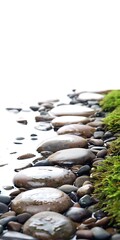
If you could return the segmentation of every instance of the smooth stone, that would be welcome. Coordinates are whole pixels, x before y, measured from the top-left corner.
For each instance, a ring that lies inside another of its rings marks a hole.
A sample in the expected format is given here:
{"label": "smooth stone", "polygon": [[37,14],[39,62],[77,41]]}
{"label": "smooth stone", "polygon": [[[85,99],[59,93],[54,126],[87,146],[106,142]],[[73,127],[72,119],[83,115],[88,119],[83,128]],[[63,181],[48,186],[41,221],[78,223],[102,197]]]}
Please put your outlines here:
{"label": "smooth stone", "polygon": [[37,149],[37,152],[45,151],[49,151],[54,152],[64,149],[73,148],[86,148],[88,144],[86,139],[82,138],[82,137],[70,134],[62,134],[64,135],[60,135],[53,137],[49,138],[45,140],[40,143]]}
{"label": "smooth stone", "polygon": [[9,223],[8,221],[7,228],[7,229],[13,231],[17,231],[17,232],[21,231],[22,224],[18,223],[19,222],[10,221]]}
{"label": "smooth stone", "polygon": [[95,120],[88,123],[89,126],[94,127],[100,127],[98,126],[103,127],[104,126],[103,122],[99,120],[96,120],[95,118]]}
{"label": "smooth stone", "polygon": [[103,149],[101,150],[97,153],[97,157],[100,158],[105,158],[105,157],[107,154],[107,149]]}
{"label": "smooth stone", "polygon": [[88,229],[84,230],[78,230],[76,231],[77,239],[79,238],[82,239],[80,238],[87,239],[93,239],[93,234],[91,230],[86,230]]}
{"label": "smooth stone", "polygon": [[103,228],[99,227],[95,227],[91,229],[92,233],[93,233],[93,237],[97,240],[105,240],[109,239],[111,235],[105,230]]}
{"label": "smooth stone", "polygon": [[98,139],[90,138],[89,141],[89,143],[94,145],[97,146],[103,146],[104,145],[104,141],[102,139]]}
{"label": "smooth stone", "polygon": [[96,112],[94,110],[88,107],[79,105],[73,105],[68,104],[64,105],[60,105],[56,107],[55,106],[52,110],[48,111],[55,116],[72,116],[70,115],[77,116],[83,116],[87,117],[92,115]]}
{"label": "smooth stone", "polygon": [[10,203],[11,199],[11,197],[6,195],[0,194],[0,203],[3,203],[8,205]]}
{"label": "smooth stone", "polygon": [[66,216],[72,220],[72,221],[77,222],[82,222],[80,221],[87,217],[90,216],[90,213],[87,209],[83,208],[79,207],[81,208],[75,207],[71,207],[71,209],[70,207],[66,213]]}
{"label": "smooth stone", "polygon": [[77,99],[80,101],[84,101],[95,100],[99,101],[103,99],[104,97],[104,95],[98,93],[90,92],[83,92],[85,93],[80,93]]}
{"label": "smooth stone", "polygon": [[61,240],[65,239],[68,240],[73,238],[71,237],[74,237],[76,229],[75,225],[70,219],[65,216],[62,215],[62,214],[50,211],[44,211],[46,212],[41,212],[36,214],[29,219],[24,225],[23,228],[23,232],[34,237],[37,237],[37,239],[48,240],[57,240],[57,239]]}
{"label": "smooth stone", "polygon": [[74,183],[74,184],[77,188],[82,187],[82,185],[85,183],[83,182],[90,181],[90,177],[87,175],[83,175],[81,176],[76,178],[76,179]]}
{"label": "smooth stone", "polygon": [[94,188],[92,184],[87,184],[83,186],[79,188],[78,187],[77,193],[79,197],[81,197],[87,194],[91,194],[92,193]]}
{"label": "smooth stone", "polygon": [[12,210],[16,212],[18,214],[26,212],[31,214],[32,215],[42,211],[48,211],[63,212],[65,211],[73,205],[73,204],[69,196],[65,193],[58,189],[54,188],[46,187],[41,187],[43,188],[38,188],[30,190],[23,192],[16,196],[12,201],[11,206]]}
{"label": "smooth stone", "polygon": [[87,125],[77,124],[70,124],[68,125],[62,126],[62,127],[58,129],[57,133],[61,135],[62,134],[69,134],[67,133],[72,134],[77,134],[75,135],[81,136],[86,138],[90,138],[93,134],[95,130],[96,129],[92,127]]}
{"label": "smooth stone", "polygon": [[97,220],[95,225],[98,226],[103,227],[101,226],[105,226],[110,222],[110,218],[106,216],[107,217],[100,218],[102,219]]}
{"label": "smooth stone", "polygon": [[81,166],[79,170],[77,172],[77,176],[80,176],[85,174],[89,174],[89,173],[91,169],[89,165],[83,165],[85,166]]}
{"label": "smooth stone", "polygon": [[104,132],[102,131],[95,131],[93,135],[95,139],[96,138],[99,139],[103,138],[104,134]]}
{"label": "smooth stone", "polygon": [[64,192],[68,194],[68,193],[75,192],[79,189],[76,187],[77,186],[66,184],[65,184],[61,186],[60,185],[59,189]]}
{"label": "smooth stone", "polygon": [[0,221],[0,225],[3,225],[1,226],[6,227],[8,223],[8,222],[13,221],[17,221],[17,220],[16,216],[9,216],[7,217],[1,218]]}
{"label": "smooth stone", "polygon": [[35,129],[42,131],[47,131],[51,129],[52,129],[52,125],[49,123],[44,122],[40,122],[39,125],[35,126]]}
{"label": "smooth stone", "polygon": [[58,167],[50,166],[42,166],[38,167],[34,167],[28,168],[21,171],[16,174],[13,179],[14,185],[19,188],[19,187],[23,187],[27,189],[30,189],[42,187],[58,187],[64,184],[72,184],[74,181],[76,177],[74,173],[70,170]]}
{"label": "smooth stone", "polygon": [[22,155],[21,155],[16,159],[21,160],[32,158],[36,156],[36,155],[31,153],[27,153]]}
{"label": "smooth stone", "polygon": [[31,214],[27,213],[23,212],[25,213],[19,214],[15,217],[17,217],[17,220],[20,224],[24,224],[31,216]]}
{"label": "smooth stone", "polygon": [[3,227],[4,226],[0,225],[0,235],[3,231]]}
{"label": "smooth stone", "polygon": [[118,233],[114,234],[111,238],[111,240],[120,240],[120,234]]}
{"label": "smooth stone", "polygon": [[86,207],[90,206],[93,202],[93,200],[91,196],[87,194],[85,195],[79,199],[79,202],[80,206],[84,208],[85,207]]}
{"label": "smooth stone", "polygon": [[9,209],[8,205],[7,205],[4,203],[0,202],[0,214],[3,213],[7,212]]}
{"label": "smooth stone", "polygon": [[91,163],[92,161],[95,157],[94,153],[92,153],[92,151],[88,149],[80,148],[68,148],[70,149],[65,149],[58,151],[57,152],[52,154],[48,157],[48,161],[53,164],[64,165],[69,165],[73,164],[76,165],[78,164],[83,165],[87,163]]}
{"label": "smooth stone", "polygon": [[36,240],[38,239],[31,236],[21,233],[14,231],[9,231],[5,232],[2,236],[2,240]]}
{"label": "smooth stone", "polygon": [[85,124],[89,122],[91,120],[87,117],[81,116],[58,116],[60,117],[56,117],[51,121],[51,125],[52,124],[54,128],[59,127],[61,127],[65,125],[72,124],[78,124],[82,123]]}

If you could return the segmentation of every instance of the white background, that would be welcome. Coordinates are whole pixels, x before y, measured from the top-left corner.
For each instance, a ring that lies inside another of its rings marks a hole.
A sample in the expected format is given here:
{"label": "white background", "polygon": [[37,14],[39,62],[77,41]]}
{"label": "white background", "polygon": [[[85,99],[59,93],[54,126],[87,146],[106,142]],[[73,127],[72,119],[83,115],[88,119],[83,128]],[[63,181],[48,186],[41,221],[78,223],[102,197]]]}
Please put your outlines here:
{"label": "white background", "polygon": [[31,101],[35,99],[48,98],[48,96],[58,96],[64,92],[68,93],[74,88],[81,90],[87,90],[116,89],[120,89],[120,0],[41,0],[1,0],[0,3],[0,103],[6,103],[24,101]]}

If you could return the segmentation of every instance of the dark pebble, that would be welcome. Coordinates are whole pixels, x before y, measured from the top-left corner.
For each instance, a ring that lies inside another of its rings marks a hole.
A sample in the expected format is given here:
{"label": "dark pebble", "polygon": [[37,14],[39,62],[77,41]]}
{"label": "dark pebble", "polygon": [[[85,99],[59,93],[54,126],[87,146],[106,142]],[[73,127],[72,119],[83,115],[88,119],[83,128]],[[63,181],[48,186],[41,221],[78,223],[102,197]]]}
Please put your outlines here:
{"label": "dark pebble", "polygon": [[110,239],[110,235],[111,236],[107,231],[100,227],[95,227],[91,229],[92,232],[95,239],[98,240],[105,240]]}
{"label": "dark pebble", "polygon": [[71,220],[76,222],[80,222],[84,219],[88,217],[90,217],[90,213],[87,209],[75,207],[73,207],[69,208],[70,209],[66,212],[66,216],[71,219]]}
{"label": "dark pebble", "polygon": [[102,210],[98,210],[94,213],[94,217],[98,220],[106,216],[106,215]]}
{"label": "dark pebble", "polygon": [[93,135],[95,137],[93,138],[99,139],[103,138],[104,134],[104,132],[102,131],[95,131]]}
{"label": "dark pebble", "polygon": [[4,203],[0,202],[0,214],[3,213],[7,212],[9,209],[8,205],[7,205]]}
{"label": "dark pebble", "polygon": [[9,196],[4,195],[0,195],[0,202],[8,205],[10,203],[11,199],[11,197]]}
{"label": "dark pebble", "polygon": [[14,231],[9,231],[5,232],[2,236],[2,240],[37,240],[37,239],[28,235]]}
{"label": "dark pebble", "polygon": [[42,159],[44,160],[41,160],[35,163],[33,167],[40,166],[49,166],[50,164],[48,160],[46,159]]}
{"label": "dark pebble", "polygon": [[31,214],[27,213],[24,213],[17,215],[17,221],[22,224],[24,224],[31,216]]}
{"label": "dark pebble", "polygon": [[78,197],[76,193],[75,192],[71,192],[70,194],[69,192],[69,196],[73,201],[74,202],[78,202]]}
{"label": "dark pebble", "polygon": [[83,165],[85,166],[81,166],[81,167],[77,172],[77,176],[80,176],[84,174],[89,174],[90,170],[91,169],[89,165]]}
{"label": "dark pebble", "polygon": [[87,194],[85,195],[79,199],[79,202],[80,206],[84,208],[90,206],[93,202],[93,200],[91,196]]}
{"label": "dark pebble", "polygon": [[0,235],[3,231],[3,227],[4,226],[0,225]]}
{"label": "dark pebble", "polygon": [[7,227],[5,226],[9,223],[7,222],[13,221],[17,221],[17,220],[16,216],[11,216],[7,217],[0,219],[0,225],[2,225],[3,227]]}
{"label": "dark pebble", "polygon": [[104,158],[107,154],[107,149],[102,149],[104,150],[100,150],[97,154],[97,157],[100,158]]}

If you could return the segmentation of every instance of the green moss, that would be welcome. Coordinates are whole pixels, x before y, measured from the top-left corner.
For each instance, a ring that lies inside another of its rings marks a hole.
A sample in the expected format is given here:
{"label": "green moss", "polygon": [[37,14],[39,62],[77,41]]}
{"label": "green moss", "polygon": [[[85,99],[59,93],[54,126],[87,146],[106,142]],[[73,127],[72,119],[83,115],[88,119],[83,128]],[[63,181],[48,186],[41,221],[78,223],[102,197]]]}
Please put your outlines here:
{"label": "green moss", "polygon": [[103,209],[111,218],[113,222],[113,225],[120,227],[120,156],[109,156],[103,161],[101,165],[96,168],[95,174],[93,174],[93,181],[95,189],[93,194],[99,199],[99,204],[98,202],[99,207]]}
{"label": "green moss", "polygon": [[114,133],[120,132],[120,106],[118,107],[113,111],[106,116],[103,120],[103,122],[106,126],[107,130],[109,130],[113,132]]}
{"label": "green moss", "polygon": [[120,137],[117,138],[117,139],[111,142],[108,150],[108,154],[115,155],[120,155]]}
{"label": "green moss", "polygon": [[105,96],[103,99],[103,100],[100,101],[100,105],[104,111],[109,112],[113,111],[116,107],[120,106],[120,90],[113,90],[111,91],[106,95]]}

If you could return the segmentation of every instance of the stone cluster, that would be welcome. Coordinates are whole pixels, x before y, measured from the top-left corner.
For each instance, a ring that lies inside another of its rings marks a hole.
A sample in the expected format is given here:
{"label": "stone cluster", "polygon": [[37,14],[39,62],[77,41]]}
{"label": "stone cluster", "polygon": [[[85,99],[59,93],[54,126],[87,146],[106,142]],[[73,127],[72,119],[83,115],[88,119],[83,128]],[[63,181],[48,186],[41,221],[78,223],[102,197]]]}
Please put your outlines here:
{"label": "stone cluster", "polygon": [[[11,240],[15,239],[22,240],[36,240],[34,239],[46,240],[120,240],[120,235],[117,230],[110,222],[110,218],[102,209],[98,209],[98,203],[100,201],[93,196],[94,186],[92,180],[92,175],[96,168],[105,158],[107,154],[107,147],[111,141],[116,137],[110,132],[105,132],[102,120],[106,114],[100,109],[99,101],[104,98],[104,93],[88,93],[90,92],[80,93],[72,92],[68,97],[69,102],[65,103],[58,100],[52,100],[40,102],[35,106],[30,106],[26,115],[24,116],[25,111],[21,108],[9,108],[5,110],[16,114],[18,127],[21,126],[20,129],[22,135],[25,131],[31,128],[31,123],[30,114],[34,120],[34,128],[31,129],[35,131],[30,134],[30,140],[26,139],[27,143],[26,152],[20,153],[20,146],[25,144],[25,136],[17,136],[13,143],[17,150],[11,153],[16,159],[17,163],[12,176],[12,185],[4,186],[1,188],[0,199],[0,240]],[[1,163],[0,168],[4,170],[5,165]]]}

